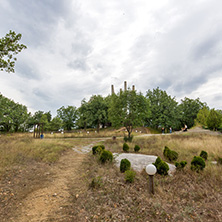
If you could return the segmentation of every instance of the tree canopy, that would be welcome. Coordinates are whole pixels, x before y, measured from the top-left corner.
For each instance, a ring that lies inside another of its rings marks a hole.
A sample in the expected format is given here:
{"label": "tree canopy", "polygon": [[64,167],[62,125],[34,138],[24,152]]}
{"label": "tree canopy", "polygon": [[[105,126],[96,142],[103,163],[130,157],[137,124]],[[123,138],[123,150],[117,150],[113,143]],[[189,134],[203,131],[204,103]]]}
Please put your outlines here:
{"label": "tree canopy", "polygon": [[28,48],[23,44],[19,44],[19,40],[20,41],[22,36],[19,32],[19,34],[17,34],[13,31],[10,30],[8,34],[7,33],[5,37],[0,38],[0,69],[1,71],[5,70],[7,72],[14,72],[15,61],[18,59],[14,56],[17,54],[22,51],[22,50]]}
{"label": "tree canopy", "polygon": [[146,96],[149,100],[150,102],[150,106],[151,114],[149,120],[148,118],[148,123],[150,127],[157,128],[162,127],[167,128],[171,128],[169,127],[175,128],[179,128],[180,126],[179,113],[177,107],[178,103],[176,101],[174,97],[173,98],[167,94],[167,92],[162,90],[158,87],[155,89],[152,90],[154,91],[148,90]]}
{"label": "tree canopy", "polygon": [[128,90],[124,91],[120,91],[117,95],[115,94],[112,95],[111,98],[110,106],[108,111],[109,119],[112,124],[112,126],[117,127],[119,127],[124,126],[126,129],[128,133],[128,138],[130,138],[133,129],[137,126],[143,126],[145,123],[146,118],[148,118],[150,113],[149,102],[141,93],[136,93],[136,91],[132,90]]}

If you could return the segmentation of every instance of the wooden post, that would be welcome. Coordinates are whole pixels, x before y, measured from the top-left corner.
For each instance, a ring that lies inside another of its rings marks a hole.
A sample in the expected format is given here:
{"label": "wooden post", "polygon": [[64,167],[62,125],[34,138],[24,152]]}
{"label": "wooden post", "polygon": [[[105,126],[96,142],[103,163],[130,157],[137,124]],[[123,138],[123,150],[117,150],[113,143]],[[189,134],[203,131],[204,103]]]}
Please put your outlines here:
{"label": "wooden post", "polygon": [[154,194],[154,176],[153,175],[149,175],[149,190],[151,194]]}

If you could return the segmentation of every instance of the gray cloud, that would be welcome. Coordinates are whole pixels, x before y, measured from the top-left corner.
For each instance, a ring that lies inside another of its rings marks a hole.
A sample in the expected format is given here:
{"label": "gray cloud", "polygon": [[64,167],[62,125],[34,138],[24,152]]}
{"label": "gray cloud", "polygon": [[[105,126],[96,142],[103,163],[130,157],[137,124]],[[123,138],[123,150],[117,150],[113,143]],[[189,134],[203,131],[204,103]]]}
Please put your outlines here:
{"label": "gray cloud", "polygon": [[[219,79],[222,67],[221,60],[222,42],[220,38],[222,31],[222,17],[221,12],[222,2],[218,0],[200,0],[193,2],[171,0],[167,1],[147,1],[143,0],[117,1],[74,1],[68,0],[64,1],[56,0],[45,1],[27,0],[16,1],[10,0],[2,0],[1,7],[0,22],[1,26],[0,35],[3,36],[11,29],[23,35],[22,40],[29,48],[21,53],[16,64],[16,80],[11,80],[0,75],[0,87],[2,92],[14,98],[20,98],[33,110],[50,110],[55,114],[56,110],[63,105],[73,105],[78,106],[83,98],[89,99],[91,95],[100,94],[105,96],[110,93],[110,85],[114,83],[115,91],[123,87],[123,81],[127,80],[130,87],[135,84],[137,90],[145,93],[149,89],[159,87],[177,97],[194,96],[206,99],[206,102],[213,105],[217,103],[222,107],[219,96],[222,92],[218,86],[214,95],[206,95],[203,88],[211,89],[211,82]],[[1,85],[1,77],[3,81],[5,85]],[[8,84],[8,89],[4,86]]]}

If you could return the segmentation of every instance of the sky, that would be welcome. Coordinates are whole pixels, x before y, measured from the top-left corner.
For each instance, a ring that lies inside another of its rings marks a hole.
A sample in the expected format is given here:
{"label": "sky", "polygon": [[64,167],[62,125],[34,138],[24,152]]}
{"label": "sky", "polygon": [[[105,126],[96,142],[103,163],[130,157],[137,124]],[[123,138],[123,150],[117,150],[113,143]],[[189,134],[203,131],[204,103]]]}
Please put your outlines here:
{"label": "sky", "polygon": [[26,0],[0,0],[0,38],[6,35],[11,30],[22,34],[21,42],[28,47],[18,55],[14,73],[0,72],[0,93],[16,102],[27,106],[29,111],[33,113],[38,110],[49,111],[54,115],[60,107],[69,105],[79,107],[83,98],[87,100],[93,95],[108,96],[111,92],[111,85],[114,85],[115,92],[124,87],[124,81],[127,81],[128,88],[135,84],[137,91],[146,95],[147,90],[159,88],[165,91],[179,102],[186,97],[193,99],[199,98],[211,108],[222,109],[222,12],[222,0],[216,0],[125,0]]}

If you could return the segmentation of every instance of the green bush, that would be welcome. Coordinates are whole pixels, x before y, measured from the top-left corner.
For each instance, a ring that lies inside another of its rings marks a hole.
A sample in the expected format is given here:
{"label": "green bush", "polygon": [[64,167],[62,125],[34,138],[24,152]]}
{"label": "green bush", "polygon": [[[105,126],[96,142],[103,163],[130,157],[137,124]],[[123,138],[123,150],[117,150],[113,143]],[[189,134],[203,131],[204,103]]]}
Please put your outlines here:
{"label": "green bush", "polygon": [[169,167],[167,163],[163,161],[160,157],[157,157],[157,158],[154,164],[155,165],[157,169],[157,173],[161,175],[168,175],[168,173]]}
{"label": "green bush", "polygon": [[194,156],[192,161],[191,162],[191,170],[198,172],[201,170],[203,170],[205,167],[205,162],[203,158],[199,156]]}
{"label": "green bush", "polygon": [[182,161],[180,162],[175,162],[176,169],[179,169],[177,170],[182,169],[187,165],[187,161]]}
{"label": "green bush", "polygon": [[120,172],[124,173],[125,171],[130,170],[131,164],[129,160],[127,159],[122,159],[120,163]]}
{"label": "green bush", "polygon": [[178,157],[178,153],[176,151],[170,150],[166,145],[163,152],[163,155],[170,161],[176,161]]}
{"label": "green bush", "polygon": [[105,148],[105,146],[103,145],[97,145],[92,147],[92,151],[93,155],[100,154],[101,153],[101,149],[104,150]]}
{"label": "green bush", "polygon": [[113,160],[113,156],[112,152],[105,150],[103,150],[99,158],[99,159],[101,163],[112,162]]}
{"label": "green bush", "polygon": [[125,181],[129,183],[133,183],[136,175],[136,172],[132,170],[129,170],[125,171]]}
{"label": "green bush", "polygon": [[95,179],[94,177],[89,185],[89,187],[93,189],[101,187],[103,185],[102,178],[100,177],[95,177]]}
{"label": "green bush", "polygon": [[132,142],[133,138],[133,135],[132,135],[129,137],[125,135],[124,136],[124,141],[127,142]]}
{"label": "green bush", "polygon": [[168,157],[168,152],[169,154],[170,150],[166,145],[163,152],[164,157],[168,158],[166,157]]}
{"label": "green bush", "polygon": [[222,157],[218,157],[217,161],[219,165],[220,163],[222,166]]}
{"label": "green bush", "polygon": [[208,157],[208,153],[207,152],[202,150],[200,154],[200,158],[201,157],[206,161]]}
{"label": "green bush", "polygon": [[136,152],[138,152],[140,149],[141,148],[137,145],[135,145],[134,150]]}
{"label": "green bush", "polygon": [[123,146],[123,151],[128,152],[129,151],[129,147],[127,143],[124,143]]}

